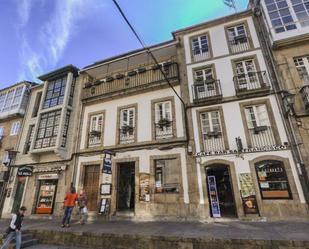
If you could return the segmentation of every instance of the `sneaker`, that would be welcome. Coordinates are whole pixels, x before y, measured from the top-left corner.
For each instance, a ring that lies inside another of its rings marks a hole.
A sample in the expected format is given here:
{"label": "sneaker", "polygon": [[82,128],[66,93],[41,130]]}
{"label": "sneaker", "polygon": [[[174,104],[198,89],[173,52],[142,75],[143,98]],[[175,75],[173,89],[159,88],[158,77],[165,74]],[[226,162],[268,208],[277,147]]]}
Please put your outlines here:
{"label": "sneaker", "polygon": [[68,224],[65,226],[69,228],[70,226],[70,224]]}
{"label": "sneaker", "polygon": [[60,226],[63,228],[66,226],[63,224]]}

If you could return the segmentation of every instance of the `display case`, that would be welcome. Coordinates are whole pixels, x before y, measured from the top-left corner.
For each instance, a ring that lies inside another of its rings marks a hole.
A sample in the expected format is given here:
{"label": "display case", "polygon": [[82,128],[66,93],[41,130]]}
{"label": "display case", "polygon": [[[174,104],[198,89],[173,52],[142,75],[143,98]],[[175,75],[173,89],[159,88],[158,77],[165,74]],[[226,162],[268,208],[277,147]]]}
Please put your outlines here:
{"label": "display case", "polygon": [[40,181],[40,186],[38,196],[36,211],[37,214],[52,214],[56,191],[57,183],[57,181],[51,180],[42,180],[44,181]]}

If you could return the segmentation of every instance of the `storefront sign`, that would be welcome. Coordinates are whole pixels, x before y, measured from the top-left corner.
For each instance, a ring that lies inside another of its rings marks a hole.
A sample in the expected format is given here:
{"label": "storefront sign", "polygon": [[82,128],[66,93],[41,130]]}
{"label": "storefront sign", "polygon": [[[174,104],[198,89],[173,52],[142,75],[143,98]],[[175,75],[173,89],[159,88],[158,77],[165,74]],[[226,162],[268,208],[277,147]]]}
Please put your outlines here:
{"label": "storefront sign", "polygon": [[208,182],[208,187],[210,199],[211,208],[212,214],[212,216],[216,218],[221,217],[221,215],[219,203],[217,189],[216,184],[216,180],[215,176],[207,176]]}
{"label": "storefront sign", "polygon": [[244,148],[240,151],[236,150],[224,150],[216,151],[204,152],[206,151],[197,152],[195,153],[195,157],[213,156],[218,155],[238,154],[247,153],[263,152],[267,151],[271,151],[286,150],[288,147],[285,145],[276,145],[274,146],[255,147],[253,148]]}
{"label": "storefront sign", "polygon": [[112,185],[113,184],[108,183],[104,183],[100,185],[100,194],[103,195],[111,195]]}
{"label": "storefront sign", "polygon": [[43,173],[54,172],[58,172],[65,171],[67,167],[67,165],[62,165],[60,166],[47,166],[34,168],[33,172],[36,173]]}
{"label": "storefront sign", "polygon": [[40,175],[38,176],[38,180],[46,180],[55,179],[59,179],[59,175],[57,174],[46,174],[44,175]]}
{"label": "storefront sign", "polygon": [[254,187],[252,178],[250,173],[243,173],[239,174],[240,187],[241,191],[241,196],[243,204],[245,214],[258,214],[258,208],[256,198],[255,188]]}
{"label": "storefront sign", "polygon": [[139,199],[140,201],[149,202],[150,200],[149,190],[150,178],[150,174],[146,173],[140,173],[140,192]]}
{"label": "storefront sign", "polygon": [[104,198],[102,198],[100,203],[100,207],[99,212],[100,214],[104,214],[104,215],[108,214],[110,206],[110,199]]}
{"label": "storefront sign", "polygon": [[33,167],[31,166],[22,166],[18,168],[17,175],[20,177],[28,177],[33,175]]}
{"label": "storefront sign", "polygon": [[103,173],[108,174],[112,174],[112,160],[109,158],[104,158],[103,161]]}

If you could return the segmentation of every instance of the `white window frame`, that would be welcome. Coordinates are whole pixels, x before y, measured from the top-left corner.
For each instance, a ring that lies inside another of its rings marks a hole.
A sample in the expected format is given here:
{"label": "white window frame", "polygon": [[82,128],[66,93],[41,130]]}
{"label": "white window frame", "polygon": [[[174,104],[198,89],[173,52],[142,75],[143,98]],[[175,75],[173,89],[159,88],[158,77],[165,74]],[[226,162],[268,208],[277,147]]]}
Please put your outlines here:
{"label": "white window frame", "polygon": [[[294,58],[294,63],[297,70],[300,78],[305,81],[305,80],[308,81],[307,84],[309,84],[309,60],[309,56],[302,56],[304,57],[300,57]],[[301,71],[305,72],[303,75],[301,72]],[[305,70],[302,70],[303,69]]]}
{"label": "white window frame", "polygon": [[[219,130],[216,130],[216,132],[220,132],[222,135],[222,124],[220,112],[221,111],[217,110],[215,111],[210,111],[202,112],[200,113],[201,127],[202,134],[204,140],[204,135],[207,135],[208,133],[209,132],[215,132],[214,127],[212,114],[215,113],[217,113],[218,116]],[[203,116],[207,116],[205,115],[209,116],[207,118],[209,125],[209,130],[210,131],[205,131],[205,125],[202,123],[207,119],[203,119]]]}
{"label": "white window frame", "polygon": [[[157,123],[162,119],[166,119],[170,121],[173,121],[172,112],[172,101],[168,100],[170,101],[166,101],[155,103],[155,122]],[[159,109],[161,105],[162,107],[162,113]]]}
{"label": "white window frame", "polygon": [[[125,108],[120,110],[120,114],[119,127],[121,129],[120,131],[120,135],[119,139],[120,143],[129,143],[134,142],[135,138],[136,130],[135,132],[136,120],[136,108],[134,107],[128,107],[130,108]],[[124,126],[131,127],[132,129],[132,131],[128,131],[125,133],[124,134],[122,130]],[[124,120],[124,113],[127,113],[127,120]]]}
{"label": "white window frame", "polygon": [[[271,127],[269,116],[266,104],[263,104],[261,105],[246,106],[245,108],[245,111],[248,129],[253,129],[257,127],[264,126]],[[265,117],[264,118],[262,117],[261,116],[262,111],[259,109],[263,108],[264,113]],[[250,109],[250,114],[249,111],[249,107]],[[252,116],[253,114],[254,118]]]}
{"label": "white window frame", "polygon": [[[300,0],[301,2],[302,3],[293,4],[292,0],[290,0],[291,2],[292,10],[293,10],[298,21],[302,27],[306,27],[309,26],[309,9],[306,9],[305,2],[304,0]],[[307,17],[306,19],[301,20],[299,17],[299,15],[301,12],[304,13],[306,13]],[[305,8],[304,9],[303,11],[296,12],[295,7],[301,5]],[[307,2],[308,4],[308,1]]]}
{"label": "white window frame", "polygon": [[[228,36],[228,37],[230,41],[236,39],[234,38],[243,34],[239,34],[238,26],[239,27],[243,27],[244,33],[244,34],[248,39],[248,37],[245,24],[241,24],[237,25],[230,27],[227,28]],[[233,29],[234,34],[232,36],[231,30]]]}
{"label": "white window frame", "polygon": [[17,135],[19,132],[21,124],[20,121],[16,121],[18,122],[13,122],[11,126],[10,135],[11,136]]}
{"label": "white window frame", "polygon": [[[104,127],[104,114],[102,113],[98,114],[95,114],[90,116],[89,131],[88,129],[89,134],[88,138],[88,146],[97,146],[101,144],[102,142],[102,135]],[[99,132],[100,136],[95,136],[96,139],[92,138],[94,139],[91,143],[91,137],[92,135],[90,133],[93,132]],[[101,125],[99,122],[100,118],[101,120]],[[95,121],[95,125],[94,123]]]}

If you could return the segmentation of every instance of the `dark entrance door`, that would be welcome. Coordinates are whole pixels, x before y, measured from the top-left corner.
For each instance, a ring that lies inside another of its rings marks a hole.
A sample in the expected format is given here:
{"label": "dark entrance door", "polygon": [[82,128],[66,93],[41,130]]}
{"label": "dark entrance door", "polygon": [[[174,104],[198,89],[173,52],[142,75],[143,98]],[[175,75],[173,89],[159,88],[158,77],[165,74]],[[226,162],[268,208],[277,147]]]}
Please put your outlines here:
{"label": "dark entrance door", "polygon": [[98,165],[90,165],[85,167],[84,186],[84,190],[88,198],[88,210],[91,211],[96,211],[98,210],[98,206],[99,186],[100,166]]}
{"label": "dark entrance door", "polygon": [[[220,212],[222,217],[235,217],[236,215],[235,203],[231,180],[230,176],[229,169],[226,165],[217,164],[206,168],[207,181],[208,191],[208,196],[211,203],[211,198],[215,200],[214,196],[210,196],[211,193],[217,195],[217,199],[219,203]],[[216,191],[213,189],[209,190],[209,179],[212,179],[215,178],[214,182],[216,187]],[[210,204],[211,214],[215,214],[214,213]]]}
{"label": "dark entrance door", "polygon": [[118,164],[118,182],[117,203],[117,210],[120,211],[134,211],[135,201],[135,165],[134,161],[129,163],[122,163]]}
{"label": "dark entrance door", "polygon": [[25,178],[18,178],[18,181],[15,195],[12,209],[12,213],[16,213],[19,210],[21,203],[24,190],[25,182]]}

